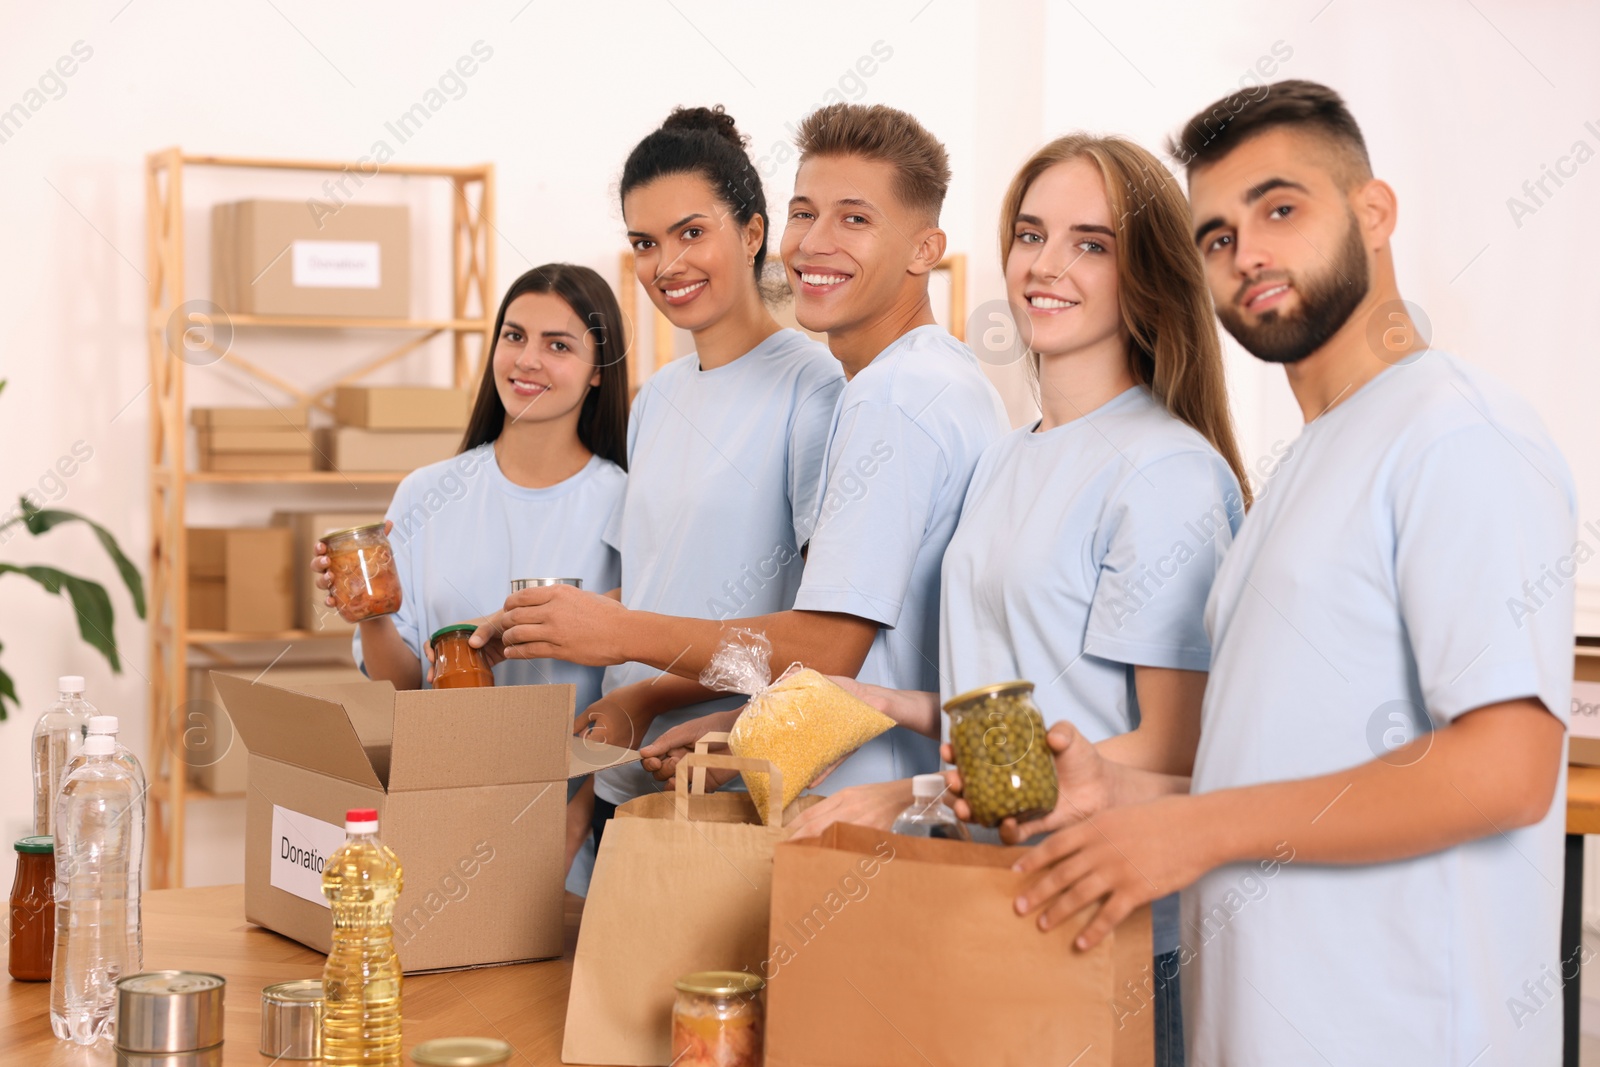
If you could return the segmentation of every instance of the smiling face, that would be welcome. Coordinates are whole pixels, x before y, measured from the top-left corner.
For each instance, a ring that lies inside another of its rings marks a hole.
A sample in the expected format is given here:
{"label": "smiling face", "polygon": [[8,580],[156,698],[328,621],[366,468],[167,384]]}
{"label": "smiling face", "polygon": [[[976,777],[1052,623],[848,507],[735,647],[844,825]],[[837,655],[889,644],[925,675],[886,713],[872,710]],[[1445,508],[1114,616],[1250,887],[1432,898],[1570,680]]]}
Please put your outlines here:
{"label": "smiling face", "polygon": [[1352,209],[1345,164],[1325,140],[1312,133],[1277,127],[1253,136],[1214,163],[1190,173],[1190,193],[1196,237],[1219,318],[1230,333],[1251,353],[1268,362],[1295,363],[1317,351],[1342,327],[1369,292],[1371,266],[1367,241]]}
{"label": "smiling face", "polygon": [[595,365],[594,344],[585,325],[562,298],[550,293],[523,293],[510,302],[494,348],[492,363],[496,387],[509,422],[543,422],[569,417],[575,420],[589,389],[599,385],[601,376]]}
{"label": "smiling face", "polygon": [[914,270],[919,244],[931,228],[928,220],[902,203],[895,190],[895,166],[857,156],[817,156],[804,159],[799,168],[781,246],[783,261],[795,296],[795,318],[808,330],[844,336],[875,321],[889,309],[905,302],[909,287],[925,286]]}
{"label": "smiling face", "polygon": [[1121,335],[1123,328],[1118,292],[1116,243],[1103,175],[1092,161],[1079,157],[1056,164],[1039,174],[1024,193],[1013,229],[1013,241],[1005,263],[1007,293],[1013,316],[1029,349],[1043,357],[1083,350]]}
{"label": "smiling face", "polygon": [[707,179],[695,172],[663,176],[631,190],[623,200],[623,213],[635,259],[636,275],[659,310],[677,327],[696,332],[718,321],[756,290],[751,260],[764,241],[764,222],[758,214],[746,225],[740,225],[729,207],[718,197]]}

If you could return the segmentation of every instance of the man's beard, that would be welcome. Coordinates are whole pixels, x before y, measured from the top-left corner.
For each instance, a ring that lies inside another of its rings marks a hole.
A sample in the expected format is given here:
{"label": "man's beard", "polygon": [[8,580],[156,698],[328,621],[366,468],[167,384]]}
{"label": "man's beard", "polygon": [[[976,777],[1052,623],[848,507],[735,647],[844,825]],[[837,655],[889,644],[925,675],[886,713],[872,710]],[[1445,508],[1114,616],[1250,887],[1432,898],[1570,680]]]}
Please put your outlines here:
{"label": "man's beard", "polygon": [[[1229,333],[1250,353],[1265,362],[1287,364],[1299,362],[1323,346],[1347,321],[1369,291],[1369,274],[1362,234],[1353,215],[1335,262],[1325,272],[1297,279],[1287,271],[1267,271],[1243,284],[1233,301],[1217,307],[1218,316]],[[1239,309],[1239,299],[1248,288],[1279,278],[1292,282],[1300,298],[1300,309],[1286,316],[1273,309],[1262,314],[1257,325],[1247,325]]]}

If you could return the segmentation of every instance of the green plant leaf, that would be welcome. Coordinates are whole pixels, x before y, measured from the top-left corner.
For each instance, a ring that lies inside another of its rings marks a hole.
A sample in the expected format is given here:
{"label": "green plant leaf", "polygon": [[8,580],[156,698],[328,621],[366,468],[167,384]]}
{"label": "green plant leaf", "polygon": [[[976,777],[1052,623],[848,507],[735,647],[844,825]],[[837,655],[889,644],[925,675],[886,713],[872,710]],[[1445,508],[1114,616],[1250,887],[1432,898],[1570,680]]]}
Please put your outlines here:
{"label": "green plant leaf", "polygon": [[0,575],[15,573],[31,578],[52,594],[59,594],[64,590],[71,600],[77,617],[81,637],[105,656],[114,672],[120,673],[120,658],[111,636],[114,624],[113,608],[108,593],[99,583],[64,572],[56,568],[38,565],[22,566],[0,563]]}
{"label": "green plant leaf", "polygon": [[[10,675],[0,668],[0,721],[5,721],[8,716],[5,704],[8,700],[20,710],[20,702],[16,694],[14,683]],[[0,643],[0,650],[3,650],[4,645]],[[3,387],[3,381],[0,381],[0,387]]]}
{"label": "green plant leaf", "polygon": [[63,523],[76,521],[85,523],[93,529],[97,538],[113,560],[133,600],[136,613],[141,620],[146,614],[145,598],[141,575],[137,569],[121,550],[114,537],[106,528],[82,515],[67,510],[35,508],[25,498],[20,500],[23,510],[22,517],[31,534],[38,536]]}

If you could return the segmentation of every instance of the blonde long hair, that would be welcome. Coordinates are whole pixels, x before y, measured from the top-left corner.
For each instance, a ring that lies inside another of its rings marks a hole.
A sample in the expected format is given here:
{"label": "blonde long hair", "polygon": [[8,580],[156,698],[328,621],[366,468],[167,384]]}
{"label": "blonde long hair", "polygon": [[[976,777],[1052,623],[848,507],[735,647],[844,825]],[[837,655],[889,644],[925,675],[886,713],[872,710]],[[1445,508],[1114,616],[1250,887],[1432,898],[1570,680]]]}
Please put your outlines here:
{"label": "blonde long hair", "polygon": [[1178,182],[1153,154],[1129,140],[1078,133],[1060,137],[1041,148],[1019,169],[1004,198],[999,231],[1002,266],[1007,261],[1015,239],[1015,226],[1025,194],[1038,176],[1057,164],[1083,158],[1095,164],[1103,177],[1117,243],[1117,279],[1121,317],[1129,336],[1129,366],[1135,380],[1149,388],[1169,412],[1205,437],[1235,472],[1246,508],[1252,503],[1251,489],[1239,452],[1227,398],[1220,341],[1212,301],[1199,254],[1191,241],[1191,210]]}

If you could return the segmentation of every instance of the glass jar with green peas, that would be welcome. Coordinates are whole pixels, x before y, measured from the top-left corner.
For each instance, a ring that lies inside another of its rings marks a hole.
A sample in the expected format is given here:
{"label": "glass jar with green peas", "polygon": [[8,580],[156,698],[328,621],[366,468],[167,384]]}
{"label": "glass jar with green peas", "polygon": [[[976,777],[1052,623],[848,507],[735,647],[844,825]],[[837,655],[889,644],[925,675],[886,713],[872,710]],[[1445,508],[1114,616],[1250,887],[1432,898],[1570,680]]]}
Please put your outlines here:
{"label": "glass jar with green peas", "polygon": [[986,827],[995,827],[1008,816],[1023,821],[1049,813],[1056,806],[1058,791],[1057,776],[1042,717],[1032,698],[1033,682],[1015,681],[987,686],[949,699],[943,706],[950,719],[949,739],[962,783],[962,793],[972,811],[972,820]]}

